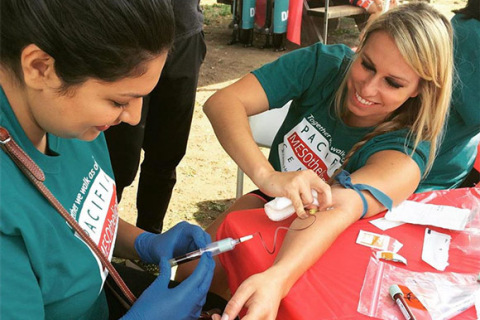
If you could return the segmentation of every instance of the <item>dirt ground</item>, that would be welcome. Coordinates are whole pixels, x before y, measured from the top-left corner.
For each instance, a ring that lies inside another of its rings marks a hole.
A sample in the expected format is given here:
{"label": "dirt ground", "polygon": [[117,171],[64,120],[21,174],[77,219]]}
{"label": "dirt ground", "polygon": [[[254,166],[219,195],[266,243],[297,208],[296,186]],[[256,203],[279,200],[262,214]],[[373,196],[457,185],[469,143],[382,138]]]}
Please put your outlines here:
{"label": "dirt ground", "polygon": [[[286,52],[293,50],[300,47],[294,44],[288,43],[286,51],[276,52],[271,49],[260,49],[265,40],[264,35],[256,34],[253,47],[245,47],[240,44],[229,45],[232,35],[232,31],[229,27],[232,18],[227,5],[217,5],[214,0],[201,0],[205,16],[204,32],[207,45],[207,55],[201,69],[194,116],[186,155],[177,168],[177,181],[164,223],[164,230],[183,220],[205,227],[212,221],[233,202],[235,197],[237,166],[223,150],[216,138],[208,120],[202,111],[202,105],[214,92],[239,78],[254,69],[277,58]],[[330,29],[328,43],[344,43],[350,46],[356,46],[359,33],[352,18],[340,19],[339,26],[335,29]],[[123,199],[119,206],[120,216],[130,222],[135,224],[136,214],[135,206],[137,179],[133,185],[125,189]],[[432,4],[449,18],[453,15],[450,10],[464,7],[467,0],[434,0]],[[246,177],[245,192],[254,189],[254,185]],[[309,37],[303,44],[307,45],[311,41]]]}

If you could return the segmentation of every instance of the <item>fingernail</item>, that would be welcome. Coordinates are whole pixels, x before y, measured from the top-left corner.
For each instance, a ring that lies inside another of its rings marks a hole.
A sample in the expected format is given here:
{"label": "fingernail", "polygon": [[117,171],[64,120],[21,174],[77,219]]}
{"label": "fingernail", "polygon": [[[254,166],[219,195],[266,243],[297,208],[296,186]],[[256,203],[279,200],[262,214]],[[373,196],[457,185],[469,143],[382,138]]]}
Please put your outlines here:
{"label": "fingernail", "polygon": [[229,316],[227,314],[223,314],[221,318],[221,320],[229,320]]}

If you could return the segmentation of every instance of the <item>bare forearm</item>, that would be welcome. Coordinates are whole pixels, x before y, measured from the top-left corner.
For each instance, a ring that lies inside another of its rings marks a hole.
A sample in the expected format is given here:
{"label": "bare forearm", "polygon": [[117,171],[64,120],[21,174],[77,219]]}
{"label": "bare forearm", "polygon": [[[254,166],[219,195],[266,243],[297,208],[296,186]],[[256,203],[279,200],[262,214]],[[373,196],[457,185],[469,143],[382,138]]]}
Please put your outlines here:
{"label": "bare forearm", "polygon": [[116,257],[130,259],[140,259],[134,247],[135,240],[138,235],[145,231],[121,219],[119,219],[119,225],[118,230],[117,237],[114,250],[114,254]]}
{"label": "bare forearm", "polygon": [[[316,262],[344,230],[359,219],[365,208],[359,194],[351,189],[346,189],[339,185],[332,185],[333,209],[317,213],[315,222],[309,227],[301,231],[289,231],[274,264],[274,269],[281,269],[282,273],[288,275],[284,280],[283,284],[287,292],[300,276]],[[396,203],[403,201],[413,192],[418,184],[420,178],[418,167],[409,157],[395,151],[386,151],[372,156],[366,166],[351,175],[353,183],[362,183],[374,186],[385,193]],[[366,217],[374,216],[386,208],[369,193],[363,191],[362,193],[367,200]],[[308,226],[313,218],[303,220],[297,219],[290,226],[294,229],[300,229]],[[396,180],[396,185],[390,182]]]}
{"label": "bare forearm", "polygon": [[266,173],[274,171],[273,168],[256,144],[252,135],[249,124],[247,111],[242,101],[238,100],[235,95],[230,94],[229,90],[218,92],[205,103],[204,111],[211,123],[217,137],[222,146],[230,156],[255,183],[258,183]]}
{"label": "bare forearm", "polygon": [[306,219],[296,219],[291,226],[292,229],[301,229],[310,226],[304,230],[298,231],[290,230],[287,234],[280,250],[272,267],[277,272],[284,275],[282,286],[283,286],[284,295],[286,295],[295,282],[320,258],[342,232],[358,219],[355,215],[349,214],[338,209],[334,209],[317,213],[315,222],[312,224],[313,217]]}

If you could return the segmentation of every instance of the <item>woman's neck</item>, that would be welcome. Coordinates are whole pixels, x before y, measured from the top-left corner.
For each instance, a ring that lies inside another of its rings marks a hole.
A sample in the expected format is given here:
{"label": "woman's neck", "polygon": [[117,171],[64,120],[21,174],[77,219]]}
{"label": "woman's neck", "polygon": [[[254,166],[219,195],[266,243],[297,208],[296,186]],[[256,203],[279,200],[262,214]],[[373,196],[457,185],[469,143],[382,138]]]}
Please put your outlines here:
{"label": "woman's neck", "polygon": [[41,128],[36,121],[31,111],[28,96],[27,89],[25,88],[16,81],[11,76],[0,70],[0,84],[3,89],[11,107],[20,125],[28,138],[36,148],[42,153],[46,153],[47,149],[47,140],[46,131]]}

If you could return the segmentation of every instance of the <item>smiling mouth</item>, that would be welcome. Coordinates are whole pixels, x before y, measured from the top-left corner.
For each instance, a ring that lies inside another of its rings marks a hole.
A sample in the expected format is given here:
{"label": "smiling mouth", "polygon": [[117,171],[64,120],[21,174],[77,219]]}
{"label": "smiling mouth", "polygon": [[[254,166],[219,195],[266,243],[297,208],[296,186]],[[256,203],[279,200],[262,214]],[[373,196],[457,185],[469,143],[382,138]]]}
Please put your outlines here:
{"label": "smiling mouth", "polygon": [[366,100],[360,96],[357,92],[355,92],[355,96],[358,102],[359,102],[364,105],[369,106],[373,105],[375,103],[367,100]]}

